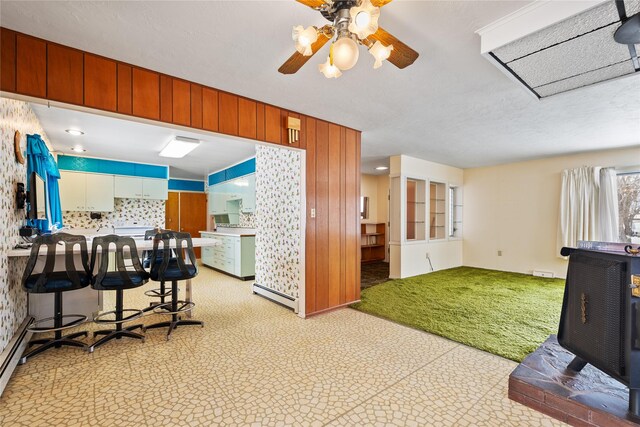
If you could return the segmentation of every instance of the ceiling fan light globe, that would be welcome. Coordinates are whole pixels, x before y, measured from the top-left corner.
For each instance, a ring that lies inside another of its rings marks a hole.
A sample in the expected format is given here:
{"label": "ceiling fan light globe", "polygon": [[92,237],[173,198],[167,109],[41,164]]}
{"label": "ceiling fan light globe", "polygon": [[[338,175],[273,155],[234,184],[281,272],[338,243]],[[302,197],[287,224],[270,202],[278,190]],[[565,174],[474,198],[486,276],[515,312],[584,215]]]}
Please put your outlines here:
{"label": "ceiling fan light globe", "polygon": [[292,32],[292,39],[294,40],[296,49],[298,52],[304,56],[311,56],[313,53],[312,48],[312,44],[316,41],[318,37],[316,27],[310,26],[305,29],[301,26],[294,26]]}
{"label": "ceiling fan light globe", "polygon": [[357,63],[359,55],[359,51],[357,43],[352,39],[348,37],[342,37],[332,44],[332,59],[333,64],[342,71],[350,70]]}
{"label": "ceiling fan light globe", "polygon": [[370,47],[369,51],[375,60],[373,68],[376,69],[381,67],[383,61],[389,58],[391,52],[394,48],[393,45],[385,46],[379,41],[377,41]]}
{"label": "ceiling fan light globe", "polygon": [[318,68],[321,73],[327,78],[336,78],[340,77],[342,73],[341,73],[340,69],[331,63],[331,59],[327,57],[327,61],[325,63],[319,64]]}
{"label": "ceiling fan light globe", "polygon": [[367,28],[371,21],[371,16],[369,12],[365,11],[361,11],[356,14],[354,21],[356,26],[357,27],[362,29]]}
{"label": "ceiling fan light globe", "polygon": [[356,34],[358,38],[363,39],[374,33],[378,30],[378,20],[381,8],[373,6],[369,0],[363,0],[359,6],[355,6],[350,9],[350,21],[348,29],[351,33]]}

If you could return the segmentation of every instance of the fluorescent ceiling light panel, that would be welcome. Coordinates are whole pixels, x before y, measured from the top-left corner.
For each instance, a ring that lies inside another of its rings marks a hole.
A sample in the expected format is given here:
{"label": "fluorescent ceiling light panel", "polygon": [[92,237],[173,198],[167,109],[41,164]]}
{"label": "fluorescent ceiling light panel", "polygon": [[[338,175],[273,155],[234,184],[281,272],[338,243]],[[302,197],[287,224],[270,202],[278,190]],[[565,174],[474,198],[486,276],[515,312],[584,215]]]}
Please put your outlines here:
{"label": "fluorescent ceiling light panel", "polygon": [[175,137],[162,149],[159,155],[163,157],[178,158],[182,158],[192,151],[200,144],[199,140],[190,138],[182,137]]}

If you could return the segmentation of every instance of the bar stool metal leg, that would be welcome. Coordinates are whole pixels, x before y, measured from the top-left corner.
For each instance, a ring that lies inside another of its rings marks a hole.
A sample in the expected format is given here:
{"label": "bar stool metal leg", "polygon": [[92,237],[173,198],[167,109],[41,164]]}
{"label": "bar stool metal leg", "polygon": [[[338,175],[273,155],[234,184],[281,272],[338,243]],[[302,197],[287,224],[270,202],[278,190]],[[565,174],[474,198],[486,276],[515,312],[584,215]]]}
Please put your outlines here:
{"label": "bar stool metal leg", "polygon": [[[42,328],[35,326],[28,328],[32,332],[54,332],[54,338],[44,338],[31,340],[28,344],[29,347],[40,344],[40,346],[25,353],[19,360],[19,364],[24,364],[28,359],[37,355],[51,348],[60,348],[64,346],[69,346],[82,348],[86,348],[86,343],[74,339],[87,336],[87,331],[82,331],[62,336],[62,331],[74,327],[78,325],[86,320],[86,316],[78,315],[62,315],[62,292],[54,292],[54,314],[53,318],[42,319],[35,324],[53,320],[54,324],[53,328]],[[76,317],[76,319],[65,324],[63,319],[67,317]]]}
{"label": "bar stool metal leg", "polygon": [[[193,308],[194,303],[186,301],[178,301],[178,294],[177,281],[172,281],[172,299],[171,303],[165,304],[165,307],[170,307],[170,311],[164,314],[171,314],[171,321],[166,321],[153,324],[146,327],[146,329],[153,329],[157,328],[168,327],[167,336],[167,340],[169,340],[173,331],[180,325],[199,325],[204,328],[204,322],[202,321],[186,319],[181,319],[179,316],[180,313],[184,313],[189,311]],[[156,307],[156,313],[163,313],[158,310],[162,308]]]}
{"label": "bar stool metal leg", "polygon": [[[124,310],[123,305],[123,290],[119,288],[116,292],[116,309],[112,312],[108,312],[94,318],[94,322],[99,323],[111,323],[115,324],[115,329],[107,330],[99,330],[94,332],[92,336],[102,335],[106,335],[87,348],[88,352],[92,353],[94,349],[114,339],[120,339],[124,337],[139,339],[143,342],[145,341],[144,335],[132,331],[140,328],[143,333],[145,330],[144,324],[137,324],[123,328],[123,323],[139,318],[142,314],[142,310]],[[101,320],[100,317],[108,314],[115,314],[115,321]],[[124,311],[131,311],[134,313],[129,316],[124,316]]]}

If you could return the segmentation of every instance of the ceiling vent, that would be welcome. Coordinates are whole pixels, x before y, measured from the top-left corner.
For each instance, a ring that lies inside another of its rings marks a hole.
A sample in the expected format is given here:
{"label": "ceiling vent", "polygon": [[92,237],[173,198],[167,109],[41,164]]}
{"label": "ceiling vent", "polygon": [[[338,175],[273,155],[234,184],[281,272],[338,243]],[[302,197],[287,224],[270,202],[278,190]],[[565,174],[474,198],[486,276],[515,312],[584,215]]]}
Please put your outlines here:
{"label": "ceiling vent", "polygon": [[546,0],[535,2],[477,31],[481,38],[481,50],[483,55],[539,99],[609,80],[632,75],[640,76],[640,45],[627,45],[616,43],[613,35],[625,20],[640,11],[640,0],[569,2],[558,2]]}

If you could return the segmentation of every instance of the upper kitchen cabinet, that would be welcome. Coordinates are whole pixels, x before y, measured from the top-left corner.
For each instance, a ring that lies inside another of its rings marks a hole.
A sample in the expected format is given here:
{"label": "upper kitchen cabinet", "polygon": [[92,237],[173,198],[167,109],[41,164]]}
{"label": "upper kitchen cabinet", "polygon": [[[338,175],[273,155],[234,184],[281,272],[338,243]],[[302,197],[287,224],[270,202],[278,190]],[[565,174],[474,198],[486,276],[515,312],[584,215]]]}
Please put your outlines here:
{"label": "upper kitchen cabinet", "polygon": [[16,45],[16,91],[21,94],[43,98],[47,97],[47,79],[46,75],[47,57],[47,45],[44,41],[20,34],[17,34]]}
{"label": "upper kitchen cabinet", "polygon": [[84,60],[82,51],[50,43],[47,48],[47,97],[52,100],[74,104],[78,105],[82,105],[84,100],[83,92]]}
{"label": "upper kitchen cabinet", "polygon": [[158,73],[138,68],[133,68],[132,79],[132,101],[133,115],[144,118],[159,120],[160,116],[160,76]]}
{"label": "upper kitchen cabinet", "polygon": [[117,66],[117,112],[124,114],[132,114],[132,67],[126,64],[118,63]]}
{"label": "upper kitchen cabinet", "polygon": [[59,182],[61,207],[63,211],[81,211],[104,212],[110,212],[114,210],[114,176],[61,170],[61,178]]}
{"label": "upper kitchen cabinet", "polygon": [[205,87],[202,90],[202,127],[206,130],[217,132],[219,128],[219,94],[217,90]]}
{"label": "upper kitchen cabinet", "polygon": [[238,96],[224,92],[220,92],[219,95],[219,132],[236,136],[238,135]]}
{"label": "upper kitchen cabinet", "polygon": [[10,30],[1,27],[0,32],[0,84],[0,90],[4,91],[15,92],[16,90],[16,33]]}
{"label": "upper kitchen cabinet", "polygon": [[138,177],[126,176],[115,176],[114,194],[115,198],[142,198],[143,194],[142,179]]}
{"label": "upper kitchen cabinet", "polygon": [[190,108],[191,101],[190,86],[189,82],[177,79],[173,79],[173,123],[180,125],[189,126],[191,122],[191,115]]}
{"label": "upper kitchen cabinet", "polygon": [[93,54],[86,53],[84,56],[84,102],[86,106],[111,111],[116,111],[117,105],[117,66],[116,62]]}
{"label": "upper kitchen cabinet", "polygon": [[168,197],[168,180],[162,179],[155,179],[143,178],[142,181],[143,195],[143,199],[162,200],[166,200]]}
{"label": "upper kitchen cabinet", "polygon": [[251,174],[245,176],[230,180],[211,186],[209,190],[209,213],[217,214],[252,213],[255,211],[255,174]]}
{"label": "upper kitchen cabinet", "polygon": [[155,179],[126,176],[116,176],[115,179],[114,194],[116,198],[148,199],[151,200],[166,200],[168,197],[168,181],[164,179]]}
{"label": "upper kitchen cabinet", "polygon": [[257,102],[243,98],[239,98],[238,105],[238,135],[242,137],[256,139],[257,135]]}

